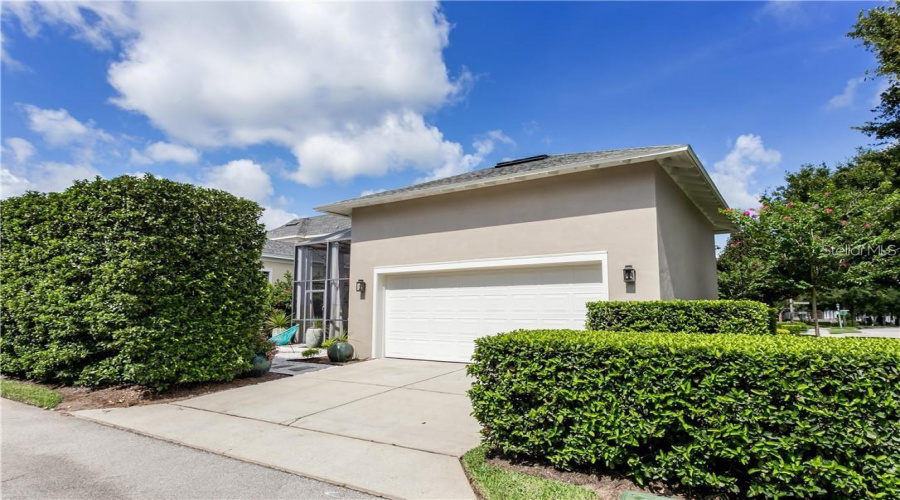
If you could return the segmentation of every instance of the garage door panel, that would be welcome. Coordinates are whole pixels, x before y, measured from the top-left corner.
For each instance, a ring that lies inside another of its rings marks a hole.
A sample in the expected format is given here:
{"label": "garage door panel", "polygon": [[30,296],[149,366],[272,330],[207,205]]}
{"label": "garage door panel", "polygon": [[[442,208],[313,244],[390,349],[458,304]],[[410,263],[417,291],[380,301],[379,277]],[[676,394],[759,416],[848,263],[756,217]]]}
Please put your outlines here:
{"label": "garage door panel", "polygon": [[474,348],[473,342],[476,338],[521,328],[584,328],[587,301],[608,300],[599,262],[588,265],[575,265],[394,276],[387,278],[384,294],[384,350],[386,356],[447,361],[469,361]]}

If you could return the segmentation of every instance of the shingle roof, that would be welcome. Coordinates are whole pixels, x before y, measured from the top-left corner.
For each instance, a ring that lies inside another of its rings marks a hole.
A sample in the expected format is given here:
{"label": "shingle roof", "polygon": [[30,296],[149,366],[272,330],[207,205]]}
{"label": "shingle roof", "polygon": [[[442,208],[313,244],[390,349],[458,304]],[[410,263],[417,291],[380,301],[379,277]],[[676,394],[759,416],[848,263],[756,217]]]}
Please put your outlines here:
{"label": "shingle roof", "polygon": [[319,216],[294,219],[284,225],[269,231],[268,238],[304,237],[315,236],[327,234],[346,229],[351,226],[351,221],[349,217],[329,214]]}
{"label": "shingle roof", "polygon": [[519,163],[513,165],[487,168],[440,179],[376,193],[329,204],[333,205],[366,200],[376,200],[382,198],[389,198],[397,194],[421,191],[441,186],[448,186],[491,178],[535,171],[590,161],[614,161],[620,158],[624,159],[638,156],[655,154],[669,150],[687,147],[684,145],[666,145],[658,146],[578,153],[551,155],[544,159]]}
{"label": "shingle roof", "polygon": [[533,157],[463,174],[363,196],[316,207],[318,211],[333,214],[350,215],[353,209],[363,207],[447,193],[539,178],[545,176],[643,162],[655,161],[665,170],[713,224],[717,232],[730,232],[733,226],[718,210],[728,206],[689,145],[665,145],[657,146]]}
{"label": "shingle roof", "polygon": [[267,240],[264,246],[262,253],[268,255],[283,256],[293,258],[295,244],[279,241]]}

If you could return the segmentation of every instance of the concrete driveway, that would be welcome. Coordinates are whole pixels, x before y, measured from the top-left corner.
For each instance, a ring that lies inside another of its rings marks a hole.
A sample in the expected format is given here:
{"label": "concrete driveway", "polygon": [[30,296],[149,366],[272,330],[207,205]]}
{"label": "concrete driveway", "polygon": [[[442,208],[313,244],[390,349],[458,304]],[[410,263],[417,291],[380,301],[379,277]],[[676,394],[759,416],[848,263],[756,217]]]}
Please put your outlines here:
{"label": "concrete driveway", "polygon": [[262,384],[249,386],[168,404],[106,410],[77,411],[78,416],[174,442],[390,498],[475,498],[457,458],[479,444],[479,426],[471,416],[471,408],[466,392],[470,385],[463,364],[419,361],[379,359],[317,371]]}

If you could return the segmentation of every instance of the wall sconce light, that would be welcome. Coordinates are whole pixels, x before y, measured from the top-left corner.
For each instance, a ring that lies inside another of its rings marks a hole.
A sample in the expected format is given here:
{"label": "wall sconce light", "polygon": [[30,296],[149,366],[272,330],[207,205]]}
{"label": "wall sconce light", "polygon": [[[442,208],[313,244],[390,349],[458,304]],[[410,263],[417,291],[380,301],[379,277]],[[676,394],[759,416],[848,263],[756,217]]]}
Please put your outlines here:
{"label": "wall sconce light", "polygon": [[363,279],[358,279],[356,283],[356,291],[360,293],[364,293],[366,288],[366,284]]}
{"label": "wall sconce light", "polygon": [[636,279],[636,270],[630,265],[626,265],[623,270],[623,278],[625,283],[635,283]]}

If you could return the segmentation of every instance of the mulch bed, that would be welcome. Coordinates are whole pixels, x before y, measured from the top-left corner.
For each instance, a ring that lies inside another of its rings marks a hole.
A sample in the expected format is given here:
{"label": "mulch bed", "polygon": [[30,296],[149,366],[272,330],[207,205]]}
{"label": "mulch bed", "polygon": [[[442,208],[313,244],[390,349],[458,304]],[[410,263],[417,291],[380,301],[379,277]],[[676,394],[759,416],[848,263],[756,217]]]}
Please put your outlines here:
{"label": "mulch bed", "polygon": [[584,487],[595,492],[601,500],[619,500],[624,491],[634,491],[658,495],[680,500],[704,498],[715,498],[704,495],[689,495],[679,494],[662,484],[650,484],[646,486],[640,486],[633,481],[616,473],[600,471],[584,472],[562,471],[550,465],[509,459],[489,452],[486,457],[486,463],[495,467],[539,477],[572,484]]}
{"label": "mulch bed", "polygon": [[250,377],[239,378],[226,382],[213,382],[185,384],[161,391],[138,385],[127,385],[92,388],[66,386],[51,384],[42,384],[25,380],[21,381],[43,386],[60,394],[64,398],[54,409],[58,411],[75,411],[91,409],[118,408],[171,402],[230,389],[253,385],[278,379],[288,376],[269,372],[266,376],[254,378]]}

